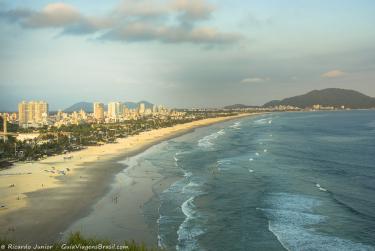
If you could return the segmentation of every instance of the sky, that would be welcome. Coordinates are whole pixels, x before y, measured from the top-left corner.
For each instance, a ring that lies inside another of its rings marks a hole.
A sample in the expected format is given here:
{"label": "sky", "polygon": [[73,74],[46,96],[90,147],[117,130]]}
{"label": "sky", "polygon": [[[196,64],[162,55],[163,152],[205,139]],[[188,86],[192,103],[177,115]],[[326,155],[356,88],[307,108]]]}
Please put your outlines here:
{"label": "sky", "polygon": [[73,1],[23,0],[0,0],[0,111],[17,111],[17,103],[23,100],[46,100],[50,105],[50,110],[64,109],[77,102],[84,101],[135,101],[144,100],[174,108],[209,107],[221,107],[232,104],[260,105],[268,101],[298,95],[312,90],[333,87],[357,90],[375,98],[375,1],[371,0],[225,0],[108,0],[104,1],[82,0]]}

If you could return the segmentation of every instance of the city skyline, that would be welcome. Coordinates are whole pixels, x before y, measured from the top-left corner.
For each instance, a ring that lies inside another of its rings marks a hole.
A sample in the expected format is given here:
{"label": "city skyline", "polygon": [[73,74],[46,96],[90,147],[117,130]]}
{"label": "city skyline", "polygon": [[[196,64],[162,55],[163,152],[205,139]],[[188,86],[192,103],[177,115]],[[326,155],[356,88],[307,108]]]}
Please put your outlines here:
{"label": "city skyline", "polygon": [[99,100],[107,104],[110,100],[131,101],[147,100],[153,103],[162,103],[170,107],[220,107],[236,103],[260,105],[273,99],[279,99],[304,93],[311,90],[335,87],[357,90],[371,96],[375,96],[375,73],[374,48],[375,34],[373,30],[375,2],[366,0],[353,2],[345,1],[290,1],[283,3],[276,1],[253,1],[245,3],[241,1],[167,1],[110,1],[93,3],[85,0],[56,2],[43,0],[30,2],[18,1],[0,1],[0,67],[0,110],[15,110],[19,102],[25,99],[45,100],[51,104],[50,110],[64,109],[77,102]]}
{"label": "city skyline", "polygon": [[[119,123],[131,120],[136,120],[146,118],[180,118],[185,115],[185,113],[166,108],[162,105],[148,104],[148,108],[144,103],[139,103],[136,107],[130,108],[121,102],[115,101],[110,102],[106,105],[100,102],[96,102],[92,103],[92,112],[88,112],[81,108],[70,112],[60,110],[58,111],[50,111],[48,103],[42,100],[34,101],[23,101],[18,104],[18,111],[10,113],[5,112],[0,114],[0,118],[5,119],[13,124],[18,124],[19,127],[24,128],[39,128],[45,126],[55,126],[59,127],[63,125],[75,125],[95,123]],[[7,132],[7,124],[4,122],[3,130],[5,135]]]}

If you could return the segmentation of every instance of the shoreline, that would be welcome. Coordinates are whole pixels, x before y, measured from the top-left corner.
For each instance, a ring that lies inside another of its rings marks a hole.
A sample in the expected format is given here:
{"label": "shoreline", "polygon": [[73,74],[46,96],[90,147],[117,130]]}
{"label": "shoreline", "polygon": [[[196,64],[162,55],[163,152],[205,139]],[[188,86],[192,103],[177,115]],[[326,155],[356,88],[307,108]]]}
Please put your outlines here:
{"label": "shoreline", "polygon": [[211,125],[217,123],[249,116],[254,116],[262,113],[251,113],[225,117],[211,118],[145,132],[118,140],[118,143],[92,147],[68,154],[73,158],[64,159],[64,155],[54,156],[34,163],[18,163],[10,169],[0,171],[0,205],[6,205],[0,211],[0,237],[16,241],[20,243],[49,243],[61,239],[63,233],[73,223],[89,214],[92,210],[92,206],[110,191],[111,183],[117,173],[126,168],[120,161],[127,157],[131,157],[143,152],[151,147],[169,139],[177,137],[190,132],[197,128]]}
{"label": "shoreline", "polygon": [[129,157],[119,162],[123,165],[123,170],[116,174],[112,180],[109,190],[93,204],[90,211],[83,217],[74,222],[64,233],[62,239],[65,240],[69,234],[79,231],[84,236],[98,236],[105,239],[109,239],[114,242],[120,244],[124,239],[129,240],[133,240],[139,243],[143,243],[148,247],[156,247],[158,243],[158,231],[156,221],[158,217],[159,199],[160,194],[178,180],[182,178],[181,170],[176,167],[171,168],[167,176],[159,167],[148,164],[148,162],[143,162],[143,156],[150,154],[158,148],[163,146],[166,140],[151,147],[137,155]]}

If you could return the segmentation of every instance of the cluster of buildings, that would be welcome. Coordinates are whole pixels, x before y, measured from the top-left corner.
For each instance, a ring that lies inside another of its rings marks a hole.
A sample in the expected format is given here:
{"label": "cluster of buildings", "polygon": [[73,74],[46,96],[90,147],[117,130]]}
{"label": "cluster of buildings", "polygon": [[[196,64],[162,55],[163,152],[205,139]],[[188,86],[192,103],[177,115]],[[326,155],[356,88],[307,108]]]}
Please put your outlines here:
{"label": "cluster of buildings", "polygon": [[37,127],[42,124],[46,124],[48,119],[48,103],[44,101],[29,101],[31,102],[22,101],[22,102],[18,104],[18,121],[21,126],[26,127]]}
{"label": "cluster of buildings", "polygon": [[[215,110],[216,109],[204,109],[200,108],[177,111],[168,109],[161,105],[148,105],[141,103],[136,107],[132,109],[127,107],[123,102],[111,102],[106,106],[100,102],[93,103],[93,112],[89,113],[83,110],[77,111],[70,113],[64,112],[60,110],[56,113],[50,114],[48,102],[43,101],[23,101],[18,104],[18,113],[0,113],[0,117],[6,118],[6,121],[13,124],[18,123],[21,128],[34,128],[41,127],[46,125],[59,127],[63,125],[76,125],[86,123],[108,123],[123,122],[129,120],[137,120],[142,118],[175,119],[189,118],[186,112],[203,112]],[[286,105],[280,105],[272,107],[248,107],[233,109],[244,112],[257,111],[297,111],[302,109],[294,106]],[[304,110],[314,111],[319,110],[335,110],[338,108],[317,104]],[[346,109],[346,106],[341,106],[340,109]]]}
{"label": "cluster of buildings", "polygon": [[130,109],[121,102],[109,102],[107,112],[105,111],[105,107],[103,103],[97,102],[93,104],[93,116],[97,121],[112,122],[119,122],[132,119],[136,120],[142,117],[157,116],[168,116],[176,113],[166,108],[161,105],[158,106],[153,104],[152,108],[147,108],[144,103],[140,103],[136,109]]}
{"label": "cluster of buildings", "polygon": [[[124,103],[120,102],[112,102],[108,103],[106,110],[104,103],[98,102],[94,102],[93,105],[93,113],[88,115],[87,114],[85,119],[85,114],[82,110],[79,113],[80,118],[87,121],[99,123],[106,123],[123,122],[129,120],[137,120],[141,118],[150,117],[158,117],[160,118],[172,116],[176,116],[176,112],[168,109],[161,105],[157,106],[153,104],[152,108],[147,108],[145,104],[141,103],[135,108],[131,109],[127,107]],[[74,116],[74,113],[71,115]]]}
{"label": "cluster of buildings", "polygon": [[238,108],[224,109],[225,110],[232,110],[244,112],[260,112],[279,111],[297,111],[302,109],[300,108],[295,106],[287,105],[276,105],[278,106],[268,107],[242,107]]}
{"label": "cluster of buildings", "polygon": [[17,113],[11,114],[7,114],[8,120],[11,123],[18,123],[21,128],[35,128],[47,125],[53,126],[72,125],[76,125],[86,123],[107,123],[122,122],[128,120],[135,120],[146,117],[169,118],[179,119],[183,117],[185,113],[170,110],[161,105],[154,105],[151,107],[147,107],[145,103],[140,103],[136,108],[132,109],[128,108],[123,102],[110,102],[106,107],[104,103],[98,102],[93,103],[93,113],[88,113],[83,110],[67,113],[60,110],[56,113],[52,114],[49,113],[49,107],[47,102],[43,101],[31,101],[29,102],[23,101],[18,104],[18,117]]}
{"label": "cluster of buildings", "polygon": [[47,102],[43,101],[23,101],[18,104],[18,113],[15,112],[11,113],[0,113],[0,116],[8,122],[14,124],[18,123],[21,127],[25,128],[32,127],[38,127],[49,124],[49,106]]}
{"label": "cluster of buildings", "polygon": [[316,111],[321,110],[335,110],[339,109],[343,110],[348,109],[343,105],[338,108],[337,108],[333,106],[326,106],[318,104],[315,104],[315,106],[314,104],[310,110]]}
{"label": "cluster of buildings", "polygon": [[[271,108],[272,110],[277,111],[297,111],[302,109],[300,108],[295,106],[287,105],[277,105],[279,106],[275,106]],[[270,109],[269,107],[268,109]]]}

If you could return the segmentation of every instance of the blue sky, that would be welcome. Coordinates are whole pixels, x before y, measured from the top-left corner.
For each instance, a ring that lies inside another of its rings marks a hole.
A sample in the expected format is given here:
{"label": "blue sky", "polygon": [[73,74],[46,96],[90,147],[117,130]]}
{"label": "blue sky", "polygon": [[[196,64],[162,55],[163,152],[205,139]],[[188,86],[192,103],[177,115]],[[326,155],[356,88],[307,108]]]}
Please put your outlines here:
{"label": "blue sky", "polygon": [[18,102],[24,99],[43,99],[49,101],[52,110],[66,107],[78,101],[148,100],[155,103],[165,104],[171,107],[219,107],[233,103],[256,104],[299,94],[315,89],[338,87],[358,90],[375,97],[375,14],[375,2],[368,0],[315,0],[267,1],[177,0],[59,1],[0,1],[0,110],[15,110]]}

